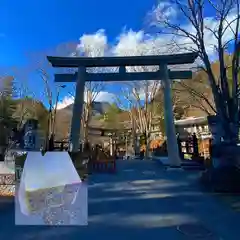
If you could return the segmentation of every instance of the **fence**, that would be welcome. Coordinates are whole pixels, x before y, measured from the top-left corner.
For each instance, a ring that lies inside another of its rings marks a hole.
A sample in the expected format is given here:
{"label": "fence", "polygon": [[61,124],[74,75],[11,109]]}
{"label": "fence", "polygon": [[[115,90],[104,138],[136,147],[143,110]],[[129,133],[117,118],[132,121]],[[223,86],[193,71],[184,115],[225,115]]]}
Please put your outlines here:
{"label": "fence", "polygon": [[[211,137],[208,136],[204,138],[201,136],[197,137],[197,136],[198,135],[194,134],[184,138],[178,138],[177,141],[178,139],[179,152],[182,158],[186,158],[191,159],[195,158],[202,157],[206,159],[210,157],[210,153]],[[154,152],[161,152],[161,154],[167,154],[167,149],[166,142],[163,140],[153,140],[150,144],[150,149]],[[54,146],[54,150],[61,151],[67,151],[69,147],[68,142],[64,141],[55,141]],[[145,145],[141,145],[141,149],[145,149]],[[82,149],[81,145],[79,149]]]}
{"label": "fence", "polygon": [[[177,140],[179,149],[179,153],[182,159],[184,158],[191,159],[196,159],[200,157],[206,159],[210,157],[210,151],[211,139],[210,137],[204,138],[201,137],[197,138],[196,133],[185,138],[181,138],[178,136]],[[154,147],[152,147],[152,149],[155,155],[160,156],[167,155],[167,145],[165,140],[159,140],[157,145],[156,140],[155,139]]]}

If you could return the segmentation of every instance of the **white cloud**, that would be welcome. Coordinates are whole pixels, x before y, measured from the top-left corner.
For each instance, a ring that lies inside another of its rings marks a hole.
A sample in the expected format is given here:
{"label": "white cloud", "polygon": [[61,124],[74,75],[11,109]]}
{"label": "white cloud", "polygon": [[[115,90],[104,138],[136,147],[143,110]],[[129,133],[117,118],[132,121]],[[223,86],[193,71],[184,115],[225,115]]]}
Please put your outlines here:
{"label": "white cloud", "polygon": [[161,22],[163,20],[170,19],[174,19],[177,15],[177,11],[175,7],[169,2],[165,1],[161,2],[156,6],[148,13],[148,17],[150,17],[152,21],[158,20],[156,21]]}
{"label": "white cloud", "polygon": [[[163,19],[168,20],[181,25],[182,28],[194,35],[196,35],[196,31],[190,23],[183,20],[183,16],[179,11],[179,7],[168,1],[161,1],[147,16],[151,21],[159,30],[156,34],[148,34],[142,30],[138,31],[128,30],[125,29],[117,38],[115,44],[109,44],[105,31],[101,29],[95,33],[91,34],[85,34],[79,39],[79,43],[77,49],[77,56],[87,56],[91,57],[112,55],[119,56],[125,56],[154,55],[178,53],[189,51],[197,50],[196,46],[191,39],[184,37],[178,37],[167,34],[160,34],[163,26],[158,23]],[[217,40],[212,32],[208,30],[208,28],[212,30],[217,29],[219,22],[214,16],[209,16],[204,19],[205,27],[204,38],[206,50],[209,55],[210,59],[214,58],[216,53],[215,48],[217,45]],[[137,67],[127,67],[127,71],[156,71],[158,67],[156,66],[150,66],[144,67],[141,66]],[[97,101],[108,101],[113,98],[109,92],[101,92],[98,96]],[[236,22],[232,21],[236,16],[236,11],[232,10],[229,14],[225,23],[226,27],[227,22],[232,22],[231,28],[232,26],[233,30],[236,26]],[[228,28],[223,37],[224,42],[228,41],[234,36],[230,28]],[[199,60],[193,65],[180,66],[180,68],[185,68],[189,69],[199,63]],[[98,72],[104,70],[101,68],[94,68],[90,71]],[[139,93],[142,99],[144,97],[141,87],[139,87]],[[150,81],[149,83],[150,87],[152,84]]]}
{"label": "white cloud", "polygon": [[[62,109],[70,105],[74,102],[74,98],[72,97],[66,96],[68,97],[64,97],[62,101],[59,101],[57,105],[57,109]],[[55,109],[55,106],[54,107]]]}
{"label": "white cloud", "polygon": [[102,28],[95,33],[93,34],[85,34],[78,40],[80,41],[78,45],[77,46],[77,51],[78,55],[82,56],[93,57],[104,56],[107,49],[107,35],[106,37],[105,32]]}
{"label": "white cloud", "polygon": [[[115,101],[115,94],[109,92],[103,91],[102,91],[98,93],[94,101],[99,102],[109,102],[111,103]],[[62,109],[74,103],[74,97],[70,96],[65,96],[62,101],[59,101],[57,105],[57,109]],[[86,101],[87,97],[85,92],[84,100]],[[95,95],[94,92],[93,95]]]}
{"label": "white cloud", "polygon": [[95,100],[95,101],[100,102],[114,102],[116,98],[115,94],[103,91],[102,91],[100,92],[99,92]]}

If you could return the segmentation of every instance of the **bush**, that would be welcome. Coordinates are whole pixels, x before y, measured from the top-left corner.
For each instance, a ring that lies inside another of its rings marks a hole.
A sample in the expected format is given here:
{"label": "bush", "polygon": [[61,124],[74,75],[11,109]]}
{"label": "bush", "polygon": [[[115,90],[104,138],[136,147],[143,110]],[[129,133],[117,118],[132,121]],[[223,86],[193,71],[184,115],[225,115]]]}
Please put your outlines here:
{"label": "bush", "polygon": [[240,171],[237,167],[233,166],[224,166],[226,167],[212,168],[211,168],[205,171],[202,175],[200,179],[201,182],[205,188],[209,190],[213,190],[214,192],[223,193],[240,193]]}
{"label": "bush", "polygon": [[166,141],[164,141],[161,146],[160,146],[156,148],[155,147],[154,154],[156,156],[160,156],[158,157],[163,156],[167,156],[168,154],[167,149],[167,145]]}

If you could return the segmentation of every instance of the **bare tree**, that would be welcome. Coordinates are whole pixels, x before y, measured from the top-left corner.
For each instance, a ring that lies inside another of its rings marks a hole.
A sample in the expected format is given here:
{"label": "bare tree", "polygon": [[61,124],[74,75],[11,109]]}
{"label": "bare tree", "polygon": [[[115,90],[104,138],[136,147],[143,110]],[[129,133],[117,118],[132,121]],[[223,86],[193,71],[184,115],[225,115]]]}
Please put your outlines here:
{"label": "bare tree", "polygon": [[[129,116],[131,124],[132,129],[136,131],[141,134],[146,134],[146,155],[148,154],[150,142],[150,138],[152,130],[153,125],[158,125],[163,135],[165,133],[164,128],[164,106],[163,91],[161,83],[158,79],[157,81],[152,81],[134,82],[131,84],[127,84],[127,87],[122,90],[122,95],[128,102]],[[181,96],[174,91],[172,95],[173,110],[174,114],[176,120],[180,119],[185,116],[185,112],[190,106],[189,102],[184,102]]]}
{"label": "bare tree", "polygon": [[[201,114],[203,114],[209,116],[215,114],[216,112],[211,90],[206,78],[202,78],[202,74],[196,73],[192,80],[185,80],[177,81],[172,84],[172,87],[173,95],[177,97],[179,101],[178,102],[178,108],[180,104],[181,106],[185,111],[185,116],[190,111],[197,111]],[[175,110],[175,115],[177,112],[175,108]]]}
{"label": "bare tree", "polygon": [[84,142],[88,142],[88,135],[89,125],[92,115],[92,110],[94,102],[96,99],[98,95],[103,89],[103,84],[101,83],[92,82],[88,82],[85,87],[86,97],[86,101],[84,107],[82,119],[83,130],[83,136]]}
{"label": "bare tree", "polygon": [[[85,85],[84,103],[82,115],[82,127],[81,129],[83,130],[82,135],[83,142],[88,142],[88,137],[89,125],[92,115],[93,112],[92,111],[93,105],[100,92],[103,90],[103,83],[99,82],[86,82]],[[75,85],[73,90],[69,92],[69,95],[74,98],[75,96]]]}
{"label": "bare tree", "polygon": [[[154,108],[152,103],[156,95],[159,91],[161,86],[160,81],[143,81],[137,82],[127,83],[125,88],[122,90],[124,98],[128,101],[129,105],[129,113],[131,121],[132,128],[137,131],[141,134],[145,134],[146,138],[146,157],[149,157],[149,152],[150,138],[153,120],[154,114]],[[131,72],[132,70],[139,71],[144,71],[144,67],[131,67]]]}
{"label": "bare tree", "polygon": [[[190,99],[190,95],[186,89],[182,87],[181,86],[182,82],[177,81],[172,83],[172,106],[175,120],[179,120],[185,117],[186,117],[187,113],[193,102]],[[154,110],[155,114],[157,117],[157,119],[164,119],[164,91],[162,87],[161,87],[155,97],[153,101]],[[198,107],[197,104],[196,107]]]}
{"label": "bare tree", "polygon": [[[141,114],[138,114],[138,110],[136,105],[137,105],[132,96],[132,86],[127,85],[121,89],[121,97],[117,96],[116,97],[116,106],[120,109],[125,109],[122,113],[123,119],[117,119],[115,113],[115,120],[114,122],[115,128],[121,129],[128,135],[127,130],[132,135],[131,139],[133,150],[135,153],[139,153],[139,147],[137,142],[138,140],[138,135],[143,133],[145,131],[141,131],[138,116]],[[125,139],[127,146],[127,140],[131,140],[127,138]],[[126,105],[126,100],[127,102],[127,108]],[[127,148],[126,151],[128,150]]]}
{"label": "bare tree", "polygon": [[[73,52],[72,56],[79,57],[77,56],[93,57],[97,57],[104,56],[105,52],[107,48],[107,41],[105,37],[102,33],[101,31],[94,35],[84,35],[80,38],[80,42],[77,46],[75,51]],[[82,117],[83,141],[86,142],[88,141],[88,137],[89,123],[91,119],[92,115],[92,110],[93,104],[96,99],[101,91],[105,88],[103,82],[86,82],[85,85],[85,102],[83,110]],[[93,73],[98,73],[104,71],[104,69],[103,68],[99,68],[95,67],[97,68],[91,68],[87,69],[88,72]],[[71,95],[74,97],[73,93]],[[74,93],[75,95],[75,91],[73,91]]]}
{"label": "bare tree", "polygon": [[16,93],[19,100],[17,101],[16,106],[16,110],[13,114],[13,117],[17,120],[18,124],[17,128],[20,129],[23,125],[26,119],[33,118],[37,116],[36,109],[36,100],[34,99],[35,95],[28,87],[26,82],[20,81],[20,85],[16,88]]}
{"label": "bare tree", "polygon": [[[33,72],[37,73],[40,77],[42,81],[44,88],[43,92],[41,92],[41,99],[47,99],[48,107],[48,122],[47,137],[46,135],[47,140],[46,144],[49,144],[49,141],[52,140],[54,141],[55,127],[57,119],[56,120],[57,114],[57,110],[58,106],[60,89],[65,87],[65,85],[61,85],[55,84],[52,74],[51,67],[46,58],[47,55],[58,56],[70,56],[76,50],[77,43],[71,42],[70,42],[60,44],[52,49],[48,49],[44,51],[28,53],[27,56],[30,60],[31,64],[29,67],[28,72],[32,73]],[[64,68],[63,71],[67,71]]]}
{"label": "bare tree", "polygon": [[[55,139],[55,135],[57,116],[57,111],[59,100],[59,96],[61,88],[65,88],[65,85],[61,85],[54,87],[56,88],[51,87],[50,81],[51,83],[51,78],[47,71],[44,71],[46,70],[40,68],[39,70],[38,68],[39,73],[44,85],[44,91],[43,93],[46,98],[47,98],[49,107],[48,112],[47,134],[46,138],[47,136],[46,148],[48,149],[50,145],[52,146]],[[52,96],[55,95],[55,97]]]}
{"label": "bare tree", "polygon": [[49,108],[48,113],[48,127],[47,134],[47,138],[49,141],[51,137],[54,132],[54,113],[55,113],[54,109],[54,105],[56,106],[57,108],[57,102],[54,104],[53,100],[53,89],[50,88],[50,83],[49,85],[50,78],[49,74],[44,69],[40,68],[38,70],[41,78],[43,82],[44,86],[44,94],[48,101]]}
{"label": "bare tree", "polygon": [[[220,119],[220,123],[222,127],[222,136],[224,140],[235,142],[238,140],[239,125],[239,110],[240,106],[239,95],[239,66],[240,44],[239,34],[240,26],[240,4],[239,0],[221,0],[217,1],[205,0],[190,0],[186,1],[172,0],[171,3],[163,8],[157,7],[151,16],[154,16],[154,24],[158,26],[161,34],[171,34],[175,51],[198,51],[202,64],[202,70],[206,73],[213,95],[215,108],[217,115]],[[219,62],[219,73],[215,74],[211,66],[211,57],[214,55]],[[204,10],[211,7],[215,14],[215,18],[206,18]],[[225,55],[230,44],[232,44],[233,50],[230,58],[226,59]],[[180,25],[179,22],[184,22],[184,25]],[[176,12],[178,8],[180,11]]]}

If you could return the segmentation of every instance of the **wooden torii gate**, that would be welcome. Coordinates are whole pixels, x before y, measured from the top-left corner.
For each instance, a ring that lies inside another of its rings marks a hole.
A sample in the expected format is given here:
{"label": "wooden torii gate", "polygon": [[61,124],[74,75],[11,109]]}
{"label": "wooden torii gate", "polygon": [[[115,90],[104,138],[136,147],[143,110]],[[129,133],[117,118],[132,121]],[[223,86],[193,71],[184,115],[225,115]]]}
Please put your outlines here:
{"label": "wooden torii gate", "polygon": [[[167,137],[168,155],[170,166],[176,168],[181,166],[176,136],[172,103],[171,86],[171,80],[176,79],[188,79],[192,78],[192,71],[170,71],[167,66],[171,65],[188,64],[193,63],[198,56],[198,52],[191,52],[193,53],[188,53],[168,55],[148,56],[106,57],[59,57],[47,56],[48,61],[52,64],[52,67],[67,68],[78,68],[78,71],[74,74],[55,74],[55,82],[76,82],[76,90],[73,108],[73,113],[71,126],[70,141],[71,150],[74,152],[78,151],[80,139],[81,118],[83,107],[85,82],[90,81],[103,81],[108,82],[123,81],[162,80],[164,92],[164,111],[165,125]],[[159,66],[159,70],[154,72],[126,72],[126,66],[155,66]],[[85,70],[92,67],[119,67],[119,72],[113,73],[89,73]]]}

